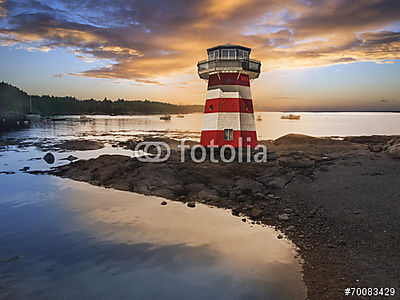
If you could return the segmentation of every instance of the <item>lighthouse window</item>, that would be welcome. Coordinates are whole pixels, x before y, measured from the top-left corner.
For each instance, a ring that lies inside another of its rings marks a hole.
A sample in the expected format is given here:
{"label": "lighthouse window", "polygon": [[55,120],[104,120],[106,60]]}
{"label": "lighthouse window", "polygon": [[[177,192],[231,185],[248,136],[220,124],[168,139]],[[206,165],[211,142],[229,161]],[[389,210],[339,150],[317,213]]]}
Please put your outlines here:
{"label": "lighthouse window", "polygon": [[214,60],[219,59],[219,52],[218,50],[214,50],[214,51],[209,52],[209,60]]}
{"label": "lighthouse window", "polygon": [[213,110],[214,106],[213,108],[213,105],[210,105],[209,109],[210,107],[210,110]]}
{"label": "lighthouse window", "polygon": [[221,52],[222,55],[221,56],[222,59],[236,59],[236,50],[234,49],[222,49]]}
{"label": "lighthouse window", "polygon": [[224,129],[224,140],[231,141],[233,140],[233,129]]}
{"label": "lighthouse window", "polygon": [[239,59],[244,59],[248,60],[249,59],[249,55],[248,51],[243,50],[239,49],[238,51],[238,55]]}

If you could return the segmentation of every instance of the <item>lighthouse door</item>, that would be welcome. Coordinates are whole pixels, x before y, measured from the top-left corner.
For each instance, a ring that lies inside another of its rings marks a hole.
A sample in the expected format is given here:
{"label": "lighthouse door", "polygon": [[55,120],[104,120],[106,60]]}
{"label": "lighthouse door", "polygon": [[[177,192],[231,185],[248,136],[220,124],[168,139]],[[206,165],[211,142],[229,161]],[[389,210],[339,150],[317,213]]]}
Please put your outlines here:
{"label": "lighthouse door", "polygon": [[224,140],[228,141],[232,141],[233,139],[233,129],[224,129]]}

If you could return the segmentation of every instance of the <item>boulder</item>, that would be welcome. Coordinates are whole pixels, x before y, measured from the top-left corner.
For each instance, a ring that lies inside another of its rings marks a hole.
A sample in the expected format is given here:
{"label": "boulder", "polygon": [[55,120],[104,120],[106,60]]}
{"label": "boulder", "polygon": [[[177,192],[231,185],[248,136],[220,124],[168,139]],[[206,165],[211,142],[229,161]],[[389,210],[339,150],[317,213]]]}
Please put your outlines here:
{"label": "boulder", "polygon": [[55,160],[55,158],[53,154],[49,152],[50,153],[48,153],[42,158],[49,164],[53,164]]}
{"label": "boulder", "polygon": [[241,195],[237,197],[236,200],[238,202],[246,202],[246,201],[248,198],[249,197],[245,195]]}
{"label": "boulder", "polygon": [[285,156],[287,157],[282,157],[278,160],[280,165],[284,167],[295,168],[313,168],[315,165],[315,161],[310,159],[306,157],[292,156]]}
{"label": "boulder", "polygon": [[187,205],[188,207],[193,208],[196,206],[195,203],[196,202],[188,202]]}
{"label": "boulder", "polygon": [[254,208],[253,208],[250,213],[251,217],[256,218],[260,218],[258,217],[262,216],[263,212],[261,210]]}
{"label": "boulder", "polygon": [[170,199],[175,199],[175,194],[172,190],[165,188],[155,188],[151,190],[151,194],[157,196]]}
{"label": "boulder", "polygon": [[396,144],[395,144],[389,147],[388,148],[388,152],[391,157],[396,159],[400,159],[400,143]]}
{"label": "boulder", "polygon": [[188,184],[185,188],[187,191],[187,195],[190,199],[192,197],[197,197],[200,192],[205,189],[207,189],[207,188],[204,184],[200,183],[195,183],[191,184]]}
{"label": "boulder", "polygon": [[374,152],[381,152],[383,149],[384,148],[380,145],[376,144],[374,145],[369,145],[368,147],[369,151]]}
{"label": "boulder", "polygon": [[166,201],[162,201],[161,204],[162,205],[167,205],[167,202]]}
{"label": "boulder", "polygon": [[238,190],[233,190],[229,191],[229,198],[232,200],[234,200],[241,195],[241,192]]}
{"label": "boulder", "polygon": [[281,220],[285,221],[290,219],[289,215],[285,213],[283,214],[278,215],[278,219]]}
{"label": "boulder", "polygon": [[268,183],[268,187],[274,189],[283,189],[285,187],[286,181],[283,179],[278,177],[278,178],[273,179],[273,180]]}
{"label": "boulder", "polygon": [[265,191],[265,187],[260,183],[254,180],[247,178],[242,177],[235,182],[235,189],[238,189],[245,193],[247,189],[248,190],[250,191],[254,194]]}
{"label": "boulder", "polygon": [[215,201],[219,199],[219,194],[216,190],[207,188],[202,190],[198,193],[198,198],[204,200],[215,200]]}

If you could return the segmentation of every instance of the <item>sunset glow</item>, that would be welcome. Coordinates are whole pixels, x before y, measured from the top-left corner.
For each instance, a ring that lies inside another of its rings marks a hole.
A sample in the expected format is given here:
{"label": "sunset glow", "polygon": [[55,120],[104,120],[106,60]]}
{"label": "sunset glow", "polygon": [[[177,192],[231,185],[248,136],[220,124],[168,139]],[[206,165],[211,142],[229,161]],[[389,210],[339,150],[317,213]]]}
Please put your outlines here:
{"label": "sunset glow", "polygon": [[248,1],[237,0],[225,1],[139,1],[117,0],[109,1],[45,0],[0,0],[0,79],[17,86],[31,94],[71,95],[83,99],[92,97],[98,99],[148,99],[183,104],[203,104],[206,85],[197,75],[196,65],[198,61],[206,58],[206,49],[219,44],[230,43],[243,45],[252,49],[251,57],[262,61],[262,75],[252,84],[253,98],[256,110],[400,110],[400,31],[400,2],[391,0],[345,1],[290,0]]}

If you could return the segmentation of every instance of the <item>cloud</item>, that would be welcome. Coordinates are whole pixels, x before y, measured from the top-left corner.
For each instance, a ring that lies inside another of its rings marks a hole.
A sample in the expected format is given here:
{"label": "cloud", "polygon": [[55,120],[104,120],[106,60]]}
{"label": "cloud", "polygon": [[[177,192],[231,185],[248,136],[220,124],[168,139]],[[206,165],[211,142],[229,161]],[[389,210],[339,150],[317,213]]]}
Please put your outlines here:
{"label": "cloud", "polygon": [[273,97],[270,99],[275,100],[295,100],[298,98],[292,97]]}
{"label": "cloud", "polygon": [[64,77],[64,74],[62,73],[59,73],[55,74],[51,77],[54,78],[60,78]]}
{"label": "cloud", "polygon": [[6,16],[7,24],[0,29],[0,45],[8,47],[21,47],[28,50],[48,51],[57,48],[63,48],[87,62],[104,61],[104,67],[96,67],[75,75],[79,76],[136,80],[137,84],[160,84],[158,78],[181,73],[195,73],[197,61],[205,58],[205,49],[213,45],[230,42],[246,45],[253,49],[252,57],[262,60],[264,71],[277,68],[308,67],[365,61],[387,63],[400,58],[400,33],[390,29],[400,20],[400,1],[391,0],[335,1],[310,0],[306,1],[288,0],[284,2],[276,0],[229,0],[222,3],[209,0],[136,1],[120,0],[103,1],[99,0],[86,1],[0,0],[0,15]]}

